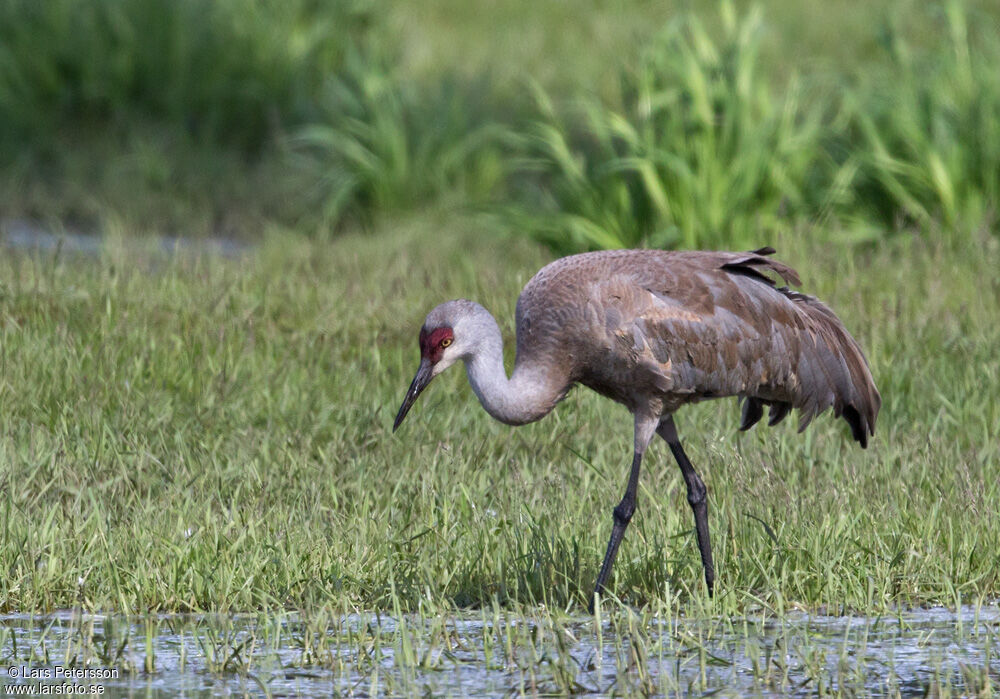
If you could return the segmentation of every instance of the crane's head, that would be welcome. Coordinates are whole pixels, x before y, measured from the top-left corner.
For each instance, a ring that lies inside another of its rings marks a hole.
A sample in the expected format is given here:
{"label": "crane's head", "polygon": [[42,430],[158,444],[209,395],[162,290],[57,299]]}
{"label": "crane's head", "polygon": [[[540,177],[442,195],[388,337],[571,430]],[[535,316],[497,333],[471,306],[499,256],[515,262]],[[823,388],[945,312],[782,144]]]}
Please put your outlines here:
{"label": "crane's head", "polygon": [[419,343],[421,358],[419,367],[395,419],[393,427],[393,432],[398,428],[418,396],[435,376],[469,354],[474,334],[470,325],[472,320],[478,315],[477,311],[486,311],[472,301],[457,300],[444,303],[434,308],[428,315],[419,333]]}

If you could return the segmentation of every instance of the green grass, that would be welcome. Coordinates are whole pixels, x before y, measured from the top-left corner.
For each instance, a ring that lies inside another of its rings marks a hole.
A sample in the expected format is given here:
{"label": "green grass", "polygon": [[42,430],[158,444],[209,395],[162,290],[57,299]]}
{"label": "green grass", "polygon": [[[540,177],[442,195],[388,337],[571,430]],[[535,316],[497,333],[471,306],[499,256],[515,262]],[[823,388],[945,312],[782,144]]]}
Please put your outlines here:
{"label": "green grass", "polygon": [[833,80],[816,71],[777,81],[761,55],[764,21],[758,8],[740,15],[731,2],[722,2],[717,30],[711,33],[697,15],[682,16],[643,46],[640,57],[621,71],[620,99],[585,97],[567,105],[538,89],[539,117],[521,133],[521,159],[515,186],[518,201],[505,209],[511,223],[559,253],[615,247],[750,247],[756,237],[809,221],[830,221],[853,230],[853,239],[879,239],[915,223],[957,235],[980,225],[996,231],[996,210],[1000,197],[1000,128],[992,117],[1000,106],[1000,84],[992,67],[1000,60],[1000,42],[992,32],[979,32],[966,6],[954,1],[937,8],[949,30],[945,38],[917,48],[891,23],[884,31],[886,65],[876,61],[854,71],[842,68]]}
{"label": "green grass", "polygon": [[52,134],[50,145],[61,154],[54,157],[35,152],[22,152],[0,168],[0,219],[35,221],[52,229],[94,233],[125,231],[134,236],[157,234],[197,238],[220,236],[243,240],[259,237],[279,221],[293,222],[302,218],[305,193],[315,182],[303,172],[289,171],[284,153],[275,144],[253,157],[230,148],[202,144],[168,126],[146,124],[133,126],[127,136],[115,134]]}
{"label": "green grass", "polygon": [[319,103],[327,77],[341,71],[348,49],[363,39],[372,14],[364,0],[328,2],[249,0],[98,0],[94,2],[11,0],[0,7],[0,217],[51,221],[94,233],[125,222],[128,231],[194,236],[223,235],[246,238],[261,234],[273,221],[296,222],[308,202],[296,194],[314,182],[289,165],[280,141],[286,132],[320,115]]}
{"label": "green grass", "polygon": [[848,153],[836,178],[843,181],[854,179],[850,186],[836,185],[829,190],[841,216],[856,217],[866,214],[888,228],[918,222],[926,226],[937,219],[954,230],[987,221],[995,224],[997,203],[1000,199],[1000,129],[994,116],[1000,109],[1000,78],[991,67],[1000,57],[1000,36],[977,26],[978,15],[968,15],[960,3],[950,2],[940,9],[942,26],[947,28],[947,37],[933,53],[915,47],[895,26],[885,32],[886,54],[892,58],[889,66],[863,74],[843,107],[849,126],[835,138],[834,153]]}
{"label": "green grass", "polygon": [[304,204],[313,209],[309,219],[322,229],[343,227],[345,223],[368,224],[375,213],[412,208],[425,201],[478,202],[494,193],[507,173],[502,145],[508,130],[495,121],[504,115],[498,95],[483,81],[475,83],[446,76],[427,82],[415,82],[401,74],[390,58],[378,54],[350,52],[341,75],[328,78],[318,121],[296,131],[289,144],[298,164],[313,184]]}
{"label": "green grass", "polygon": [[375,218],[442,204],[499,208],[511,226],[561,252],[613,245],[740,246],[758,235],[814,222],[868,241],[913,225],[958,233],[982,225],[995,231],[1000,195],[1000,130],[993,116],[1000,106],[995,4],[955,0],[923,6],[902,0],[880,6],[781,2],[762,9],[744,2],[691,2],[675,8],[637,1],[624,7],[527,5],[521,0],[458,7],[450,0],[421,4],[419,16],[406,4],[248,0],[106,0],[83,4],[62,0],[42,4],[17,0],[0,11],[0,219],[29,218],[95,231],[156,229],[173,234],[260,237],[273,227],[292,227],[322,236],[361,225],[376,231]]}
{"label": "green grass", "polygon": [[[616,65],[631,64],[665,25],[683,15],[697,15],[713,35],[720,29],[719,0],[687,0],[675,3],[629,0],[611,3],[589,0],[573,3],[537,3],[530,0],[497,0],[489,3],[458,0],[428,0],[420,4],[394,3],[387,8],[387,27],[398,35],[408,73],[417,77],[434,76],[444,67],[457,67],[471,77],[486,72],[502,84],[520,84],[528,76],[562,95],[576,87],[612,100],[620,93]],[[910,0],[890,0],[861,4],[847,0],[771,0],[765,4],[753,0],[734,0],[735,9],[741,15],[758,6],[764,10],[761,43],[762,67],[767,74],[785,78],[804,72],[837,77],[846,71],[885,65],[884,32],[891,25],[920,47],[932,46],[942,35],[941,5]],[[977,25],[986,29],[997,8],[990,0],[967,0],[963,3],[977,18]]]}
{"label": "green grass", "polygon": [[210,3],[203,0],[97,0],[93,2],[13,0],[0,6],[0,116],[4,121],[3,143],[11,136],[43,146],[52,131],[73,128],[79,121],[94,129],[128,133],[134,120],[147,119],[168,123],[210,143],[231,143],[254,151],[272,131],[311,115],[326,76],[340,69],[345,54],[370,21],[371,7],[355,0],[321,3],[303,1],[225,0]]}
{"label": "green grass", "polygon": [[[547,258],[524,240],[477,236],[473,221],[431,211],[384,223],[376,236],[350,235],[324,246],[286,234],[269,240],[244,260],[159,255],[115,237],[99,260],[7,252],[0,263],[0,491],[0,610],[38,611],[73,606],[115,610],[390,609],[531,605],[577,609],[589,595],[628,467],[632,424],[626,410],[580,388],[539,424],[514,429],[493,422],[477,405],[461,371],[449,372],[428,389],[396,436],[390,423],[416,365],[416,334],[425,312],[440,300],[463,296],[481,301],[500,318],[510,345],[514,302],[521,286]],[[806,290],[829,300],[867,351],[885,402],[872,446],[861,452],[829,415],[798,436],[790,425],[737,435],[738,409],[733,400],[685,409],[678,418],[682,438],[708,486],[719,595],[706,599],[684,486],[665,448],[654,446],[643,468],[638,509],[615,568],[611,590],[632,605],[654,605],[678,598],[692,614],[732,614],[761,606],[778,612],[798,607],[877,613],[892,605],[947,604],[1000,594],[997,366],[997,239],[976,229],[954,244],[934,243],[931,235],[899,237],[866,250],[822,244],[824,232],[806,228],[767,240],[803,275]]]}
{"label": "green grass", "polygon": [[792,80],[777,98],[760,74],[760,11],[739,18],[731,4],[723,4],[721,38],[716,42],[695,16],[678,19],[646,46],[637,66],[622,73],[622,109],[589,100],[563,116],[544,93],[539,96],[543,118],[530,127],[524,138],[525,171],[534,175],[520,190],[527,206],[513,211],[513,218],[528,234],[562,253],[591,249],[629,247],[750,247],[759,235],[768,235],[786,220],[805,214],[809,175],[822,155],[821,142],[824,131],[816,104],[805,108],[799,80]]}

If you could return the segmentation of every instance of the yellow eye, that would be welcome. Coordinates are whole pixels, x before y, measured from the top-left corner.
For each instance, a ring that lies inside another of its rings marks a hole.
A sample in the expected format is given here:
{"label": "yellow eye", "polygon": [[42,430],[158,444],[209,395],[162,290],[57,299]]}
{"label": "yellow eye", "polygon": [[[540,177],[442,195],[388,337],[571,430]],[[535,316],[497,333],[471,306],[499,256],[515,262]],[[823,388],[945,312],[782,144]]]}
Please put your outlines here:
{"label": "yellow eye", "polygon": [[445,338],[441,341],[440,345],[442,348],[446,348],[452,344],[453,340],[452,338]]}

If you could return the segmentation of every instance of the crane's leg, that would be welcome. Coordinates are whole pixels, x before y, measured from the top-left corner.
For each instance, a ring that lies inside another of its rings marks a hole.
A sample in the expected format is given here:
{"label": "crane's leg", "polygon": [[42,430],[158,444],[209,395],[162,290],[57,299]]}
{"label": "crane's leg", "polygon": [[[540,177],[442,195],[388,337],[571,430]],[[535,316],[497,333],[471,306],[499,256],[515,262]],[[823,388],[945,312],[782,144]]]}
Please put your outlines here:
{"label": "crane's leg", "polygon": [[698,545],[704,569],[705,579],[709,596],[713,595],[715,574],[710,542],[707,515],[707,488],[689,461],[679,441],[672,416],[668,415],[661,420],[657,432],[668,444],[680,468],[687,486],[687,497],[694,514]]}
{"label": "crane's leg", "polygon": [[595,585],[594,594],[590,600],[589,609],[592,614],[596,596],[603,592],[605,583],[610,574],[617,552],[625,531],[635,511],[639,472],[642,457],[651,440],[659,422],[659,417],[643,416],[636,414],[635,419],[634,454],[626,491],[621,501],[613,510],[613,528],[604,559]]}

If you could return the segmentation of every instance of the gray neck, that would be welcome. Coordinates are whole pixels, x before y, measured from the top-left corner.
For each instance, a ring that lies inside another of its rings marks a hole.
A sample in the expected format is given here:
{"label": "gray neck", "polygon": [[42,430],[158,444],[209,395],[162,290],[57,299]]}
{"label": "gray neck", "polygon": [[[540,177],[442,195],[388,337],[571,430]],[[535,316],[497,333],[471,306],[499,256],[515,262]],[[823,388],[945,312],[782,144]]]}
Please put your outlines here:
{"label": "gray neck", "polygon": [[475,319],[476,332],[479,342],[465,358],[468,379],[473,390],[486,411],[494,418],[506,424],[519,425],[535,421],[546,415],[565,394],[568,387],[562,381],[552,380],[542,368],[526,366],[522,361],[516,362],[513,373],[508,380],[503,363],[503,349],[502,336],[494,318],[484,308],[484,313]]}

